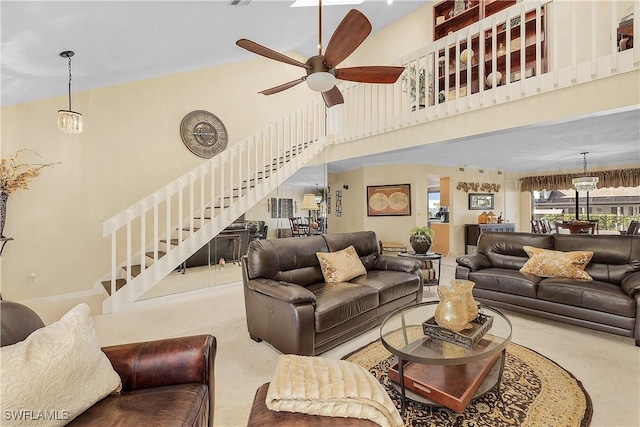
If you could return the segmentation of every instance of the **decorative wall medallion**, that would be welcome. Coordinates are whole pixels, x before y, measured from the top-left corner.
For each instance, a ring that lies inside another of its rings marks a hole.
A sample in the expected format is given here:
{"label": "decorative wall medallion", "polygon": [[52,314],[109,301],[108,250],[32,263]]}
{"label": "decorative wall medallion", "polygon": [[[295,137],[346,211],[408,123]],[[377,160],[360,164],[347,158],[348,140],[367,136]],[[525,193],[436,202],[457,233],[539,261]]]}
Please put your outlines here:
{"label": "decorative wall medallion", "polygon": [[211,158],[218,154],[226,149],[228,141],[228,134],[226,128],[221,120],[216,116],[208,111],[200,110],[196,110],[187,114],[183,119],[180,126],[180,132],[182,140],[189,150],[198,156],[205,158]]}

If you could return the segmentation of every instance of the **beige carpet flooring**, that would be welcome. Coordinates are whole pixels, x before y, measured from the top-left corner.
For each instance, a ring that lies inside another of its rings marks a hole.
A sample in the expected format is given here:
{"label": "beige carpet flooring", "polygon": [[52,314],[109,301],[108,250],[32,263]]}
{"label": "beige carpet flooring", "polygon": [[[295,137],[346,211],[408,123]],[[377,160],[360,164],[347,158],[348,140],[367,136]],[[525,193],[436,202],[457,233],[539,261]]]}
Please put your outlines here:
{"label": "beige carpet flooring", "polygon": [[[217,337],[215,426],[228,427],[245,426],[254,393],[258,386],[271,379],[279,353],[266,343],[256,343],[249,338],[246,329],[242,288],[238,282],[185,293],[143,301],[130,310],[109,315],[101,315],[101,299],[67,300],[44,304],[29,304],[48,324],[58,319],[70,308],[79,302],[88,302],[92,309],[96,331],[102,345],[207,333]],[[513,342],[526,346],[553,360],[572,373],[582,383],[592,399],[594,408],[591,426],[640,427],[640,347],[635,347],[632,339],[510,312],[506,312],[513,324]],[[374,329],[351,341],[327,352],[323,356],[337,359],[379,338],[378,330]],[[448,258],[443,261],[442,282],[453,278],[455,261]],[[424,292],[427,299],[436,299],[435,287]]]}

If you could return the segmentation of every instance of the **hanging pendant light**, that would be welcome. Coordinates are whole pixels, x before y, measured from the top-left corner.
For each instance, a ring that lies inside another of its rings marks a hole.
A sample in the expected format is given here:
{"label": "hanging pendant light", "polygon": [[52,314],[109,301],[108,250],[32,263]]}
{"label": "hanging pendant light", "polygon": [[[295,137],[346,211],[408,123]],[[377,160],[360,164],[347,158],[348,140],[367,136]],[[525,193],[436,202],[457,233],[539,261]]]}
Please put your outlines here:
{"label": "hanging pendant light", "polygon": [[589,152],[582,152],[583,158],[583,168],[584,176],[578,177],[572,179],[572,183],[574,187],[577,191],[592,191],[596,189],[599,178],[595,176],[587,176],[587,164],[586,155]]}
{"label": "hanging pendant light", "polygon": [[69,110],[58,110],[58,129],[63,132],[72,133],[82,133],[82,115],[79,113],[71,110],[71,82],[72,78],[71,69],[71,57],[75,55],[73,51],[62,51],[59,55],[64,58],[68,58],[69,81],[68,86]]}

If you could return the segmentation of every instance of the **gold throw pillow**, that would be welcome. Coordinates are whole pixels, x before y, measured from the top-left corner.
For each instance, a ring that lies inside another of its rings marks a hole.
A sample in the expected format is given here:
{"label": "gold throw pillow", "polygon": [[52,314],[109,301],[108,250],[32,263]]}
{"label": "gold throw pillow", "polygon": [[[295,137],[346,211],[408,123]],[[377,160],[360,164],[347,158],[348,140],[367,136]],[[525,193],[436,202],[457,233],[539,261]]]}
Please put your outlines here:
{"label": "gold throw pillow", "polygon": [[530,258],[520,270],[522,272],[533,274],[540,277],[564,277],[588,280],[593,280],[591,276],[583,270],[591,259],[593,255],[593,251],[578,251],[564,252],[544,249],[528,246],[522,247]]}
{"label": "gold throw pillow", "polygon": [[324,278],[327,283],[344,282],[361,275],[366,274],[366,270],[353,246],[350,246],[340,251],[334,252],[317,252],[316,255],[320,263]]}

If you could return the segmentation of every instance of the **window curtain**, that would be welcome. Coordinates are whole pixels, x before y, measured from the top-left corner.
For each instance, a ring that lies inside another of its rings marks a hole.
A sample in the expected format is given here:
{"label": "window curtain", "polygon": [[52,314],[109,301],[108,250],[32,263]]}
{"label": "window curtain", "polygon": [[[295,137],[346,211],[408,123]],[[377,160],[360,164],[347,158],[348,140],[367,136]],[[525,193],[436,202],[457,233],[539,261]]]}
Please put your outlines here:
{"label": "window curtain", "polygon": [[[584,175],[584,173],[575,173],[573,174],[566,174],[524,177],[520,179],[522,192],[530,191],[555,190],[569,189],[573,187],[571,179],[579,177]],[[597,188],[636,187],[640,186],[640,168],[634,169],[623,169],[604,171],[588,172],[588,176],[597,176],[599,180]]]}

